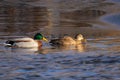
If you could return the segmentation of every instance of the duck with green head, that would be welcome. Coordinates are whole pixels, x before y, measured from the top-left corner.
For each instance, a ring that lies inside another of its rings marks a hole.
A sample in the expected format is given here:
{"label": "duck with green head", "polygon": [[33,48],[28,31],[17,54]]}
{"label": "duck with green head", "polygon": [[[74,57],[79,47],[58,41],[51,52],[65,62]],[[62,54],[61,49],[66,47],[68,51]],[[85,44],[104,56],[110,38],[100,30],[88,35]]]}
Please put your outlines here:
{"label": "duck with green head", "polygon": [[14,39],[9,39],[11,40],[6,41],[5,45],[11,47],[20,47],[27,48],[38,47],[42,47],[42,40],[48,42],[48,41],[42,34],[38,33],[36,35],[35,33],[34,39],[27,37],[18,38]]}

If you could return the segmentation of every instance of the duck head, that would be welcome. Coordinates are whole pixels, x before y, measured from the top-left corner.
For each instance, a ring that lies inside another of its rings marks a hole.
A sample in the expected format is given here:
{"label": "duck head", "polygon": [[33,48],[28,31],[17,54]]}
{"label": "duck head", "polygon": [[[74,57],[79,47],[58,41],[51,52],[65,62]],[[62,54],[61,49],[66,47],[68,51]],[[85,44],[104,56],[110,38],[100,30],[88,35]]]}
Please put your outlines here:
{"label": "duck head", "polygon": [[75,37],[75,39],[79,40],[83,40],[84,39],[82,34],[77,34]]}
{"label": "duck head", "polygon": [[85,44],[87,43],[87,41],[83,36],[82,34],[77,34],[75,37],[77,44],[82,44],[80,43]]}
{"label": "duck head", "polygon": [[35,33],[34,40],[43,40],[47,42],[49,41],[42,35],[43,34],[37,33],[36,35]]}

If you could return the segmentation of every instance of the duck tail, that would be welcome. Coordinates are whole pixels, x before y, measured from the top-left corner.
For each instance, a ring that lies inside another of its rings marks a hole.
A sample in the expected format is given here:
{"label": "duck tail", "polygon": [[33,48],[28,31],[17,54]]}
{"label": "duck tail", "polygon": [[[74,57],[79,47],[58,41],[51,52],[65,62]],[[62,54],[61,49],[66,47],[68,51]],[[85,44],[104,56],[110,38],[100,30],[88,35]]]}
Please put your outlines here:
{"label": "duck tail", "polygon": [[10,40],[9,40],[5,42],[4,45],[9,47],[13,46],[15,42]]}

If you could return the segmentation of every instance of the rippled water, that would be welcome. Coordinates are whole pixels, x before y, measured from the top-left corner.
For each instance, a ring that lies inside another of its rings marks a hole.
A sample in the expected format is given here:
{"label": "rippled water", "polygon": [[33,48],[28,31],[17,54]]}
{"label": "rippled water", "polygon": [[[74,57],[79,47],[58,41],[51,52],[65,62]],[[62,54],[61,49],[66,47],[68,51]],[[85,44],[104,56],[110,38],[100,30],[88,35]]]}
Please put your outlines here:
{"label": "rippled water", "polygon": [[[88,39],[88,43],[87,43],[86,47],[79,47],[79,49],[72,48],[72,49],[59,48],[55,49],[51,48],[44,48],[39,50],[35,48],[28,49],[16,48],[11,48],[0,45],[0,61],[1,59],[0,68],[0,79],[5,80],[7,79],[12,80],[37,80],[57,80],[81,80],[85,79],[90,80],[104,79],[107,80],[111,79],[114,80],[118,80],[120,79],[119,75],[120,71],[120,53],[120,38],[116,37],[118,38],[110,38],[92,39]],[[2,39],[1,43],[4,42],[4,39]]]}
{"label": "rippled water", "polygon": [[[8,1],[10,0],[2,0],[0,3],[0,46],[0,80],[120,80],[120,38],[119,15],[120,11],[119,6],[118,0],[75,0],[73,1],[69,0],[67,1],[63,0],[47,3],[42,0],[36,0],[37,2],[33,0],[25,0],[23,5],[23,0],[14,2],[14,0]],[[73,37],[79,33],[83,34],[87,40],[87,44],[77,45],[79,46],[59,47],[51,47],[48,43],[44,43],[44,45],[41,49],[35,48],[28,48],[30,49],[22,48],[17,48],[5,47],[3,43],[7,40],[12,38],[16,38],[25,36],[32,37],[36,32],[40,32],[45,35],[48,39],[63,37],[65,35],[69,35]],[[57,5],[59,1],[59,6]],[[54,6],[52,6],[53,4],[54,2]]]}

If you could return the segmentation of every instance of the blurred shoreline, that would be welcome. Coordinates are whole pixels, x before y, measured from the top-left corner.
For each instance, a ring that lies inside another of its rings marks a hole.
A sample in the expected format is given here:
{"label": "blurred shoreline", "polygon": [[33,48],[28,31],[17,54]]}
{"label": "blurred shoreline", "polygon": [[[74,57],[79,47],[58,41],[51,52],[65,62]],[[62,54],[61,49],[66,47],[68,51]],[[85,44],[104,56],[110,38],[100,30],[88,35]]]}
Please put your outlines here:
{"label": "blurred shoreline", "polygon": [[62,36],[66,34],[73,36],[76,34],[80,33],[87,37],[91,37],[118,36],[120,35],[119,29],[117,29],[117,27],[111,23],[106,23],[106,21],[101,19],[101,17],[110,16],[108,15],[120,13],[120,4],[119,6],[120,3],[115,3],[114,1],[106,0],[99,0],[93,1],[85,0],[87,1],[77,0],[74,1],[56,0],[51,1],[47,0],[26,0],[22,1],[18,0],[10,0],[12,1],[6,0],[4,0],[0,2],[0,6],[2,10],[0,10],[0,35],[5,35],[30,36],[30,37],[34,35],[36,32],[40,32],[48,37],[52,35],[57,36],[57,37]]}

